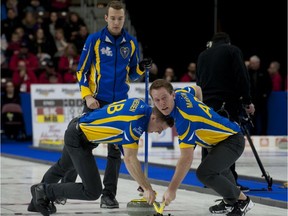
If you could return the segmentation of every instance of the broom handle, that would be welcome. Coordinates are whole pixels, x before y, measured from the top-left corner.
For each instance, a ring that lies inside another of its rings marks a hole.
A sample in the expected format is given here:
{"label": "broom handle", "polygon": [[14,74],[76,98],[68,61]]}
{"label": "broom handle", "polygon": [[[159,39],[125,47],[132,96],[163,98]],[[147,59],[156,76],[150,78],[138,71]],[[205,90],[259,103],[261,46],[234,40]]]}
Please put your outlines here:
{"label": "broom handle", "polygon": [[[144,149],[145,149],[144,156],[144,174],[148,179],[148,133],[146,130],[145,134],[145,138]],[[149,86],[149,69],[146,68],[145,71],[145,103],[148,104],[149,104],[149,88],[148,90]]]}

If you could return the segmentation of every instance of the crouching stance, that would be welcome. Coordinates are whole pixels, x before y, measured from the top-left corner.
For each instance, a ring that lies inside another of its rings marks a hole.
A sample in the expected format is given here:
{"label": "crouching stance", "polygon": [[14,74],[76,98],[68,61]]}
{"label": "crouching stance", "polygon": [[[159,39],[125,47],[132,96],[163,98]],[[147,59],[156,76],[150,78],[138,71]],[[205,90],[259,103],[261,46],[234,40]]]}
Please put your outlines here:
{"label": "crouching stance", "polygon": [[211,213],[226,213],[230,216],[244,216],[254,205],[248,196],[244,195],[237,186],[234,178],[229,168],[241,155],[245,147],[244,137],[238,124],[229,120],[221,116],[205,104],[201,102],[202,96],[201,88],[197,86],[173,90],[171,83],[161,79],[154,81],[150,87],[150,94],[155,106],[164,114],[173,118],[178,135],[181,155],[177,163],[174,175],[166,191],[163,196],[163,199],[167,205],[176,198],[176,191],[192,165],[194,148],[198,145],[208,149],[208,154],[198,167],[196,172],[197,176],[202,183],[215,191],[223,197],[223,201],[218,205],[213,206],[209,208]]}
{"label": "crouching stance", "polygon": [[92,151],[98,143],[117,144],[122,151],[124,163],[130,174],[144,190],[144,197],[151,205],[155,200],[155,193],[143,172],[139,161],[137,157],[139,139],[144,132],[156,132],[160,133],[167,128],[174,125],[173,119],[166,117],[160,112],[156,108],[152,108],[139,98],[132,98],[113,103],[71,120],[65,132],[64,139],[64,146],[61,158],[48,171],[52,174],[51,170],[62,170],[64,172],[75,168],[82,181],[77,183],[73,182],[63,183],[44,183],[36,184],[31,187],[31,192],[33,199],[34,206],[42,215],[47,216],[56,212],[55,206],[53,204],[56,200],[67,199],[92,200],[96,200],[102,195],[102,183],[97,165]]}

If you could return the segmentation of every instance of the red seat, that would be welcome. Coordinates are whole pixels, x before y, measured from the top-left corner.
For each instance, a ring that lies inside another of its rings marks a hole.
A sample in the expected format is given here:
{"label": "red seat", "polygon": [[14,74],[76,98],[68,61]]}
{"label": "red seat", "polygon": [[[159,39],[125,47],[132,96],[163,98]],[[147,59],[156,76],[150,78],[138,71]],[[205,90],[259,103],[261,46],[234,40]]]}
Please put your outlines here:
{"label": "red seat", "polygon": [[16,138],[19,136],[20,132],[22,132],[22,136],[25,132],[24,128],[24,122],[22,109],[20,105],[15,103],[7,103],[9,104],[4,104],[2,107],[1,116],[2,130],[4,130],[4,133],[7,137],[12,138]]}
{"label": "red seat", "polygon": [[12,112],[13,113],[22,113],[22,108],[19,104],[13,103],[7,103],[9,104],[4,104],[2,108],[2,113]]}

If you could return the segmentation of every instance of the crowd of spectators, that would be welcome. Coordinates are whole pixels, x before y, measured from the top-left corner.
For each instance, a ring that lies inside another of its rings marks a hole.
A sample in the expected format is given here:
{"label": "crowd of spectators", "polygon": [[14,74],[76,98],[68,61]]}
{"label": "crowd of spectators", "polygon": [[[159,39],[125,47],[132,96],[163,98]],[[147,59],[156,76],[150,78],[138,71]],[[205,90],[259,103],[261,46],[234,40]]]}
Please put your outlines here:
{"label": "crowd of spectators", "polygon": [[76,83],[76,71],[82,48],[89,32],[86,24],[79,14],[69,10],[71,0],[53,0],[49,1],[39,0],[7,0],[1,2],[1,50],[2,90],[4,89],[7,82],[12,81],[15,86],[15,89],[21,92],[30,92],[30,85],[34,83]]}

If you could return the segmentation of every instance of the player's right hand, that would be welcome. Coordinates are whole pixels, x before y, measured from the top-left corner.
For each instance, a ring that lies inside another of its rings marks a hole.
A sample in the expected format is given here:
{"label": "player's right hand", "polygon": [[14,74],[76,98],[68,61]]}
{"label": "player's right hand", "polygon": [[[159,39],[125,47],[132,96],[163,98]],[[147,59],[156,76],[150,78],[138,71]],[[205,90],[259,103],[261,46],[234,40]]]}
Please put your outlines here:
{"label": "player's right hand", "polygon": [[156,192],[152,189],[148,189],[150,190],[145,190],[143,196],[147,202],[147,204],[148,202],[151,206],[153,203],[156,199]]}
{"label": "player's right hand", "polygon": [[90,96],[86,96],[85,98],[87,107],[90,109],[96,109],[100,108],[100,103],[99,105],[98,99],[97,101],[94,97]]}
{"label": "player's right hand", "polygon": [[151,69],[152,65],[153,62],[151,58],[144,58],[139,64],[140,70],[143,71],[145,69]]}
{"label": "player's right hand", "polygon": [[162,201],[166,203],[165,204],[167,207],[174,199],[175,201],[176,195],[176,191],[174,191],[167,189],[169,190],[166,190],[163,196],[163,197]]}

